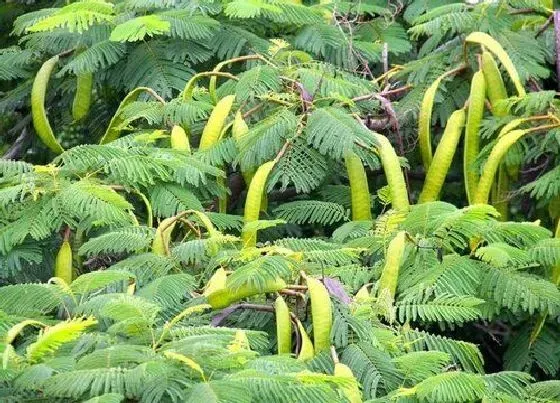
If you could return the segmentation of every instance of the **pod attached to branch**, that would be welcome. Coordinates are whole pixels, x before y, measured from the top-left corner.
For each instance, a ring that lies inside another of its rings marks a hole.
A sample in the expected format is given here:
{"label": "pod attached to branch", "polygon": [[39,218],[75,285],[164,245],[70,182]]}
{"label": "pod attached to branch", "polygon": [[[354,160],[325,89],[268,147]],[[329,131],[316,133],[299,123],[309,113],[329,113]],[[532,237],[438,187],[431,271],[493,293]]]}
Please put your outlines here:
{"label": "pod attached to branch", "polygon": [[371,208],[371,200],[366,172],[359,156],[353,152],[349,152],[344,158],[350,185],[351,197],[352,221],[370,220],[372,219]]}
{"label": "pod attached to branch", "polygon": [[91,105],[91,101],[93,84],[93,73],[81,73],[77,75],[77,83],[76,92],[73,100],[72,109],[72,115],[74,120],[77,121],[81,120],[87,116]]}

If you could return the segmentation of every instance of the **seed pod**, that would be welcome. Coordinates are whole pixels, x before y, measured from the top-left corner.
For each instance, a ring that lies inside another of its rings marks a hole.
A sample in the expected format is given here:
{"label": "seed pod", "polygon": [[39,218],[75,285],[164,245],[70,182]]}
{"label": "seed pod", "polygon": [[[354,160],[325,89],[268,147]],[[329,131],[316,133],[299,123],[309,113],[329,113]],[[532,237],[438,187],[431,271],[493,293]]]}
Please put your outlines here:
{"label": "seed pod", "polygon": [[[242,116],[241,112],[237,111],[232,127],[232,136],[234,139],[239,150],[243,138],[248,131],[249,130],[248,126]],[[241,168],[241,170],[246,186],[249,187],[251,181],[254,174],[254,170],[249,170]]]}
{"label": "seed pod", "polygon": [[384,292],[388,292],[392,299],[394,299],[398,283],[398,278],[400,267],[405,250],[406,238],[406,233],[403,231],[399,231],[389,244],[385,256],[385,264],[379,281],[378,296],[380,296]]}
{"label": "seed pod", "polygon": [[47,87],[52,72],[59,59],[59,56],[55,56],[43,63],[43,64],[37,73],[32,86],[31,95],[31,109],[33,124],[36,132],[39,137],[47,147],[56,153],[62,153],[64,150],[55,137],[46,114],[45,105],[44,106]]}
{"label": "seed pod", "polygon": [[496,187],[496,196],[493,205],[500,215],[500,221],[508,221],[509,215],[509,204],[507,199],[508,195],[509,187],[509,177],[506,168],[502,162],[498,170],[498,175]]}
{"label": "seed pod", "polygon": [[174,125],[172,129],[170,138],[171,142],[171,147],[175,150],[182,151],[190,153],[191,151],[189,139],[185,130],[180,126]]}
{"label": "seed pod", "polygon": [[347,378],[349,382],[349,385],[342,386],[341,389],[344,395],[350,403],[362,403],[362,395],[359,388],[358,383],[354,375],[349,367],[344,364],[337,362],[334,368],[334,376],[338,377]]}
{"label": "seed pod", "polygon": [[351,193],[352,209],[352,221],[370,220],[372,219],[371,210],[371,201],[366,173],[360,157],[351,151],[345,157],[345,162],[348,175]]}
{"label": "seed pod", "polygon": [[72,251],[71,246],[68,240],[64,240],[60,248],[55,260],[55,269],[54,276],[62,279],[68,284],[72,283],[73,274],[72,261],[73,263]]}
{"label": "seed pod", "polygon": [[221,138],[221,134],[225,124],[225,122],[229,114],[236,96],[231,95],[225,97],[218,102],[212,112],[203,131],[200,141],[199,150],[206,150],[216,145]]}
{"label": "seed pod", "polygon": [[313,359],[314,355],[314,348],[312,343],[303,326],[299,320],[297,320],[297,324],[301,338],[301,348],[298,356],[298,360],[307,361]]}
{"label": "seed pod", "polygon": [[106,144],[111,142],[117,139],[120,135],[122,127],[121,127],[126,120],[121,116],[124,108],[137,100],[141,93],[145,92],[151,95],[157,99],[161,102],[163,102],[153,89],[146,87],[138,87],[127,94],[123,100],[120,104],[112,118],[106,131],[104,135],[100,141],[100,144]]}
{"label": "seed pod", "polygon": [[480,139],[479,130],[484,112],[485,104],[485,87],[486,87],[484,75],[480,70],[473,75],[471,83],[467,119],[465,131],[464,156],[463,165],[466,192],[469,203],[472,201],[476,189],[479,176],[477,171],[474,166],[477,157],[480,151]]}
{"label": "seed pod", "polygon": [[496,62],[491,53],[483,50],[481,58],[481,65],[486,83],[486,92],[491,105],[492,105],[492,114],[499,117],[507,115],[507,110],[503,106],[499,106],[499,101],[507,98],[507,93],[502,76]]}
{"label": "seed pod", "polygon": [[[247,194],[244,213],[244,220],[246,224],[258,220],[259,216],[262,199],[265,192],[267,179],[276,162],[274,161],[270,161],[265,163],[258,168],[250,184]],[[248,231],[244,230],[241,235],[245,247],[246,246],[255,246],[257,237],[256,231]]]}
{"label": "seed pod", "polygon": [[458,143],[462,134],[463,128],[465,121],[465,109],[459,109],[454,112],[448,120],[443,135],[437,148],[434,157],[433,162],[428,171],[426,177],[422,191],[420,195],[418,203],[423,203],[437,200],[442,188],[446,176],[453,159],[456,149]]}
{"label": "seed pod", "polygon": [[313,325],[314,347],[316,352],[320,352],[324,350],[330,349],[330,335],[332,328],[333,315],[331,302],[329,294],[323,283],[314,278],[305,276],[311,301],[311,308]]}
{"label": "seed pod", "polygon": [[81,120],[86,117],[89,111],[91,103],[91,99],[93,83],[93,73],[81,73],[77,75],[77,86],[75,96],[73,100],[72,109],[72,115],[74,120],[77,121]]}
{"label": "seed pod", "polygon": [[216,270],[216,271],[213,275],[208,282],[206,287],[203,293],[204,296],[207,296],[218,290],[224,289],[226,287],[227,275],[226,271],[221,267]]}
{"label": "seed pod", "polygon": [[513,130],[499,138],[496,144],[491,151],[489,156],[483,168],[482,173],[474,199],[474,203],[487,204],[492,185],[502,159],[512,145],[522,138],[525,134],[529,133],[529,130]]}
{"label": "seed pod", "polygon": [[468,42],[477,43],[485,47],[497,57],[508,72],[509,75],[517,90],[519,97],[525,97],[526,92],[522,84],[517,71],[509,56],[502,46],[488,34],[481,32],[473,32],[466,37],[464,41]]}
{"label": "seed pod", "polygon": [[174,217],[163,219],[157,228],[154,239],[152,243],[152,252],[156,254],[161,256],[165,256],[169,255],[169,246],[171,235],[176,222]]}
{"label": "seed pod", "polygon": [[405,180],[401,168],[398,156],[388,139],[384,136],[376,133],[372,133],[377,143],[377,149],[390,190],[391,196],[392,207],[399,212],[408,212],[409,206],[408,194]]}
{"label": "seed pod", "polygon": [[282,296],[278,296],[275,301],[276,329],[277,338],[278,354],[287,354],[291,353],[292,345],[292,332],[290,314],[288,307]]}
{"label": "seed pod", "polygon": [[260,294],[276,292],[286,287],[286,283],[280,278],[275,278],[277,279],[267,281],[264,285],[258,286],[252,283],[245,284],[238,288],[234,291],[227,287],[222,289],[217,290],[208,295],[208,303],[215,309],[219,309],[227,307],[232,303],[251,296]]}

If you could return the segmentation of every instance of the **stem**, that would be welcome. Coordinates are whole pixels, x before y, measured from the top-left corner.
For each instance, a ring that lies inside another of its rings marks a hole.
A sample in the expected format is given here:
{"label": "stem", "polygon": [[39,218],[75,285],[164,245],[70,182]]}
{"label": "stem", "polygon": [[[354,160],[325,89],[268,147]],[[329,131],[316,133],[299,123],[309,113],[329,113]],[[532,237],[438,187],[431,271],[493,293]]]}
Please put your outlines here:
{"label": "stem", "polygon": [[194,75],[187,83],[183,92],[182,101],[189,101],[192,99],[192,95],[194,88],[195,83],[201,78],[206,77],[211,77],[216,76],[225,77],[234,80],[238,81],[239,79],[235,76],[229,73],[217,72],[202,72]]}

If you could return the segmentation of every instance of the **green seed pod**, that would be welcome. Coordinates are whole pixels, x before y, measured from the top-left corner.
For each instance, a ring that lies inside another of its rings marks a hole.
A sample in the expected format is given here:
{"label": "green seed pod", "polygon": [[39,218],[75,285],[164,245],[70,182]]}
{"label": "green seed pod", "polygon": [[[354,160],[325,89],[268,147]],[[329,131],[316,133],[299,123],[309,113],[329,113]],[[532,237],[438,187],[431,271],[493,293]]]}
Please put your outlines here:
{"label": "green seed pod", "polygon": [[55,260],[55,269],[54,276],[62,279],[68,284],[72,283],[73,273],[73,269],[72,267],[73,259],[71,246],[68,240],[64,240],[60,248]]}
{"label": "green seed pod", "polygon": [[221,138],[222,131],[235,99],[235,96],[231,95],[225,97],[219,101],[213,110],[203,131],[200,141],[199,150],[206,150],[216,145]]}
{"label": "green seed pod", "polygon": [[187,134],[185,130],[180,126],[174,125],[172,129],[170,138],[171,142],[171,147],[175,150],[182,151],[190,153],[191,151],[189,139]]}
{"label": "green seed pod", "polygon": [[372,133],[377,143],[377,149],[390,190],[391,195],[392,207],[399,212],[408,212],[409,206],[408,194],[406,184],[397,154],[389,141],[385,136],[376,133]]}
{"label": "green seed pod", "polygon": [[214,292],[226,288],[227,275],[226,271],[221,267],[216,270],[216,271],[210,279],[207,284],[205,289],[203,293],[204,296],[208,296]]}
{"label": "green seed pod", "polygon": [[459,109],[454,112],[448,120],[445,130],[436,150],[432,164],[428,170],[422,191],[420,195],[418,203],[423,203],[437,200],[442,188],[446,176],[453,159],[458,143],[461,137],[465,120],[465,109]]}
{"label": "green seed pod", "polygon": [[492,114],[499,117],[507,115],[507,111],[503,106],[499,106],[499,101],[507,98],[507,93],[502,76],[496,62],[491,53],[487,51],[483,51],[481,58],[481,65],[486,83],[486,92],[491,105],[492,105]]}
{"label": "green seed pod", "polygon": [[176,223],[175,217],[171,217],[165,219],[161,221],[160,225],[157,227],[153,242],[152,243],[152,252],[156,254],[161,256],[165,256],[169,255],[169,246],[171,235]]}
{"label": "green seed pod", "polygon": [[513,130],[499,138],[496,144],[493,148],[483,168],[482,174],[480,178],[477,190],[474,199],[474,203],[487,204],[490,193],[493,183],[495,177],[502,159],[512,145],[530,131],[528,130]]}
{"label": "green seed pod", "polygon": [[488,34],[481,32],[473,32],[466,37],[464,41],[468,42],[477,43],[485,47],[497,57],[507,71],[511,79],[515,86],[519,96],[524,98],[526,92],[520,80],[518,72],[506,51],[505,51],[501,45]]}
{"label": "green seed pod", "polygon": [[362,403],[362,395],[359,388],[358,383],[354,375],[349,367],[344,364],[337,362],[334,368],[334,376],[336,377],[347,378],[349,381],[349,385],[342,386],[341,389],[344,395],[350,403]]}
{"label": "green seed pod", "polygon": [[276,330],[277,338],[278,354],[290,354],[292,347],[292,332],[290,314],[288,307],[282,296],[278,296],[275,301]]}
{"label": "green seed pod", "polygon": [[[242,114],[238,111],[236,114],[232,127],[232,136],[234,139],[239,150],[243,138],[249,129],[247,124],[243,118]],[[250,170],[241,168],[241,172],[243,176],[246,186],[249,187],[251,181],[254,174],[254,170]]]}
{"label": "green seed pod", "polygon": [[313,326],[314,346],[315,352],[319,352],[330,349],[330,337],[333,321],[333,315],[331,302],[329,294],[324,285],[317,279],[310,277],[305,277],[308,289],[310,295]]}
{"label": "green seed pod", "polygon": [[469,203],[472,201],[476,190],[479,176],[477,171],[474,166],[480,150],[480,136],[479,132],[480,126],[484,112],[485,104],[485,97],[486,87],[484,75],[480,70],[473,75],[470,92],[467,119],[465,131],[465,138],[463,166],[466,192]]}
{"label": "green seed pod", "polygon": [[299,320],[297,320],[297,324],[301,338],[301,348],[298,356],[298,360],[303,361],[307,361],[313,359],[314,355],[314,348],[312,343],[303,326]]}
{"label": "green seed pod", "polygon": [[[269,175],[275,165],[275,161],[269,161],[258,168],[251,182],[248,190],[245,204],[244,217],[245,223],[249,223],[259,219],[261,204],[264,194],[266,194],[266,183]],[[244,230],[241,235],[245,247],[246,246],[255,246],[257,237],[256,231],[248,231]]]}
{"label": "green seed pod", "polygon": [[33,123],[36,133],[46,146],[54,152],[59,154],[63,152],[64,150],[55,137],[46,114],[45,105],[44,106],[47,87],[52,72],[59,59],[59,56],[55,56],[43,63],[43,64],[37,73],[32,86],[31,95],[31,110]]}
{"label": "green seed pod", "polygon": [[252,283],[245,284],[233,291],[228,287],[217,290],[208,295],[208,303],[211,305],[213,309],[219,309],[224,308],[244,298],[260,294],[276,292],[286,287],[286,283],[280,278],[275,278],[277,279],[267,281],[264,285],[258,286]]}
{"label": "green seed pod", "polygon": [[388,292],[392,299],[394,299],[396,292],[400,267],[405,250],[406,240],[406,234],[404,231],[400,231],[389,243],[385,256],[385,264],[379,281],[378,296],[380,296],[384,292]]}
{"label": "green seed pod", "polygon": [[81,120],[86,117],[89,111],[91,103],[92,90],[93,86],[93,73],[82,73],[77,75],[77,86],[75,96],[73,100],[72,109],[72,115],[74,120],[77,121]]}
{"label": "green seed pod", "polygon": [[351,193],[352,209],[352,221],[370,220],[372,219],[371,208],[371,201],[366,173],[360,157],[351,151],[345,157],[345,162],[348,175]]}

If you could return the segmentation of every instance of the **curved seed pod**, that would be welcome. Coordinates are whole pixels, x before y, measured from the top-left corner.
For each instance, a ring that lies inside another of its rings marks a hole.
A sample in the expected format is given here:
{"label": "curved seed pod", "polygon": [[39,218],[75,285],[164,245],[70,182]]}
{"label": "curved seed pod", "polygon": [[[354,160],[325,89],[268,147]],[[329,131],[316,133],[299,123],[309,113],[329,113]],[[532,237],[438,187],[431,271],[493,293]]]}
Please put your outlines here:
{"label": "curved seed pod", "polygon": [[362,403],[362,395],[359,388],[358,383],[355,377],[350,368],[343,363],[337,362],[334,367],[334,376],[338,377],[347,378],[350,384],[346,386],[342,386],[341,389],[344,395],[350,403]]}
{"label": "curved seed pod", "polygon": [[368,220],[372,220],[371,207],[371,201],[366,173],[360,157],[351,151],[345,157],[345,162],[349,180],[351,193],[352,217],[352,221]]}
{"label": "curved seed pod", "polygon": [[216,271],[213,275],[208,282],[206,287],[203,293],[204,296],[207,296],[218,290],[224,289],[226,286],[227,274],[225,270],[221,267],[216,270]]}
{"label": "curved seed pod", "polygon": [[322,282],[312,277],[306,277],[305,277],[311,301],[311,308],[313,325],[314,347],[316,352],[330,349],[330,334],[332,329],[333,315],[331,302],[329,294]]}
{"label": "curved seed pod", "polygon": [[389,244],[385,256],[385,264],[379,281],[378,296],[379,296],[384,292],[388,292],[392,299],[394,299],[397,287],[399,271],[405,249],[406,239],[406,235],[405,231],[399,231]]}
{"label": "curved seed pod", "polygon": [[152,243],[152,252],[158,255],[163,256],[167,256],[169,253],[169,246],[171,235],[176,223],[175,217],[163,219],[157,228],[154,239]]}
{"label": "curved seed pod", "polygon": [[376,133],[372,133],[377,143],[377,149],[391,193],[392,207],[399,212],[408,212],[409,206],[408,194],[405,180],[403,175],[398,157],[393,147],[389,141],[385,136]]}
{"label": "curved seed pod", "polygon": [[441,74],[430,86],[426,91],[422,100],[418,121],[418,138],[422,161],[424,168],[427,172],[432,161],[431,129],[431,122],[435,97],[439,86],[443,79],[456,71],[452,70]]}
{"label": "curved seed pod", "polygon": [[262,286],[257,286],[254,284],[245,284],[233,291],[228,287],[214,291],[214,292],[208,295],[208,302],[214,310],[224,308],[235,302],[244,298],[260,294],[276,292],[286,287],[286,283],[280,278],[276,278],[276,279],[268,281]]}
{"label": "curved seed pod", "polygon": [[77,75],[77,85],[75,97],[74,96],[72,107],[72,115],[74,120],[78,121],[86,117],[89,111],[91,103],[91,96],[93,84],[93,73],[82,73]]}
{"label": "curved seed pod", "polygon": [[509,177],[506,169],[503,163],[499,166],[496,190],[496,197],[494,201],[493,205],[500,215],[500,221],[508,221],[509,215],[509,204],[507,199],[509,188]]}
{"label": "curved seed pod", "polygon": [[278,350],[278,354],[290,354],[292,347],[292,332],[290,314],[288,307],[282,296],[278,296],[275,301],[276,329]]}
{"label": "curved seed pod", "polygon": [[47,147],[56,153],[62,153],[64,150],[55,137],[46,114],[45,105],[44,106],[46,92],[50,76],[59,59],[59,56],[55,56],[43,63],[43,64],[37,73],[32,86],[31,95],[31,109],[33,124],[36,132],[39,137]]}
{"label": "curved seed pod", "polygon": [[506,88],[505,87],[502,76],[495,60],[490,52],[483,50],[481,58],[481,66],[486,82],[486,92],[489,100],[492,106],[492,114],[499,117],[507,115],[507,109],[498,106],[498,101],[502,100],[508,97]]}
{"label": "curved seed pod", "polygon": [[64,240],[59,250],[55,260],[55,269],[54,276],[62,279],[68,284],[72,283],[73,273],[72,265],[73,259],[71,246],[68,240]]}
{"label": "curved seed pod", "polygon": [[526,92],[522,84],[517,71],[508,54],[499,43],[488,34],[481,32],[473,32],[465,38],[465,42],[477,43],[485,47],[497,57],[507,71],[511,79],[515,86],[519,96],[524,98]]}
{"label": "curved seed pod", "polygon": [[190,153],[191,151],[189,139],[185,130],[180,126],[174,125],[172,129],[170,138],[171,142],[171,147],[176,150]]}
{"label": "curved seed pod", "polygon": [[232,106],[235,99],[235,95],[231,95],[225,97],[218,102],[212,112],[203,131],[200,141],[199,150],[205,150],[212,147],[220,140],[222,131],[226,120],[230,112]]}
{"label": "curved seed pod", "polygon": [[480,139],[479,130],[484,112],[485,104],[485,95],[486,87],[484,75],[480,70],[473,75],[471,83],[467,120],[465,130],[465,137],[463,167],[464,173],[466,194],[469,202],[471,202],[475,193],[479,176],[477,171],[474,167],[476,159],[480,151]]}
{"label": "curved seed pod", "polygon": [[[266,182],[269,175],[275,164],[275,161],[269,161],[258,168],[250,184],[247,195],[244,212],[244,219],[245,223],[249,223],[258,220],[263,196],[266,192]],[[255,246],[257,237],[256,231],[248,231],[244,230],[241,235],[245,247],[246,246]]]}
{"label": "curved seed pod", "polygon": [[121,126],[125,121],[121,114],[123,109],[130,104],[136,101],[141,93],[145,92],[149,94],[163,103],[163,100],[157,94],[153,89],[146,87],[138,87],[127,94],[123,100],[120,104],[111,120],[107,129],[104,135],[100,141],[100,144],[106,144],[115,140],[120,136]]}
{"label": "curved seed pod", "polygon": [[423,203],[437,200],[442,188],[446,176],[453,159],[456,149],[458,143],[462,134],[463,128],[465,121],[465,109],[459,109],[454,112],[448,120],[443,135],[437,148],[434,157],[433,162],[428,171],[426,177],[422,191],[420,195],[418,203]]}
{"label": "curved seed pod", "polygon": [[501,137],[493,148],[484,166],[473,202],[478,203],[487,204],[492,185],[502,159],[512,145],[530,131],[528,130],[513,130]]}
{"label": "curved seed pod", "polygon": [[297,324],[301,338],[301,348],[297,359],[303,361],[307,361],[313,359],[314,355],[314,348],[312,343],[303,326],[299,320],[297,320]]}
{"label": "curved seed pod", "polygon": [[[232,127],[232,135],[239,149],[242,139],[249,130],[248,126],[243,117],[240,111],[238,111],[233,122]],[[251,181],[254,174],[254,170],[240,169],[243,176],[246,186],[249,187]]]}

